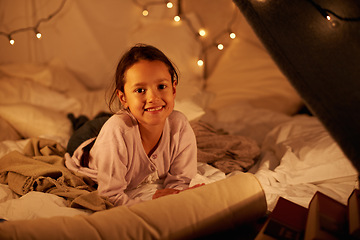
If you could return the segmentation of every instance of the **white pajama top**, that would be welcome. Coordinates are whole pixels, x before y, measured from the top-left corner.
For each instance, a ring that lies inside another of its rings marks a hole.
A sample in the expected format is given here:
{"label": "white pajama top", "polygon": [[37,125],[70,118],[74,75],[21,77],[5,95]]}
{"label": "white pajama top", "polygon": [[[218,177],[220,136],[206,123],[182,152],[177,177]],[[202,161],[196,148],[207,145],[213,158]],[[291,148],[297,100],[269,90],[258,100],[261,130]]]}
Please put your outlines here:
{"label": "white pajama top", "polygon": [[80,159],[83,152],[82,148],[94,139],[89,139],[83,143],[77,148],[72,157],[66,153],[65,160],[66,166],[71,170],[88,176],[98,183],[98,191],[100,196],[108,197],[111,202],[115,205],[131,205],[142,200],[138,198],[130,199],[125,192],[135,188],[150,176],[157,172],[160,179],[164,179],[164,188],[171,188],[182,189],[187,188],[192,178],[196,175],[197,169],[197,152],[196,139],[193,131],[184,114],[174,110],[166,120],[161,138],[157,147],[150,157],[147,156],[142,144],[139,128],[137,121],[129,111],[120,111],[108,119],[103,126],[90,152],[89,168],[80,166]]}

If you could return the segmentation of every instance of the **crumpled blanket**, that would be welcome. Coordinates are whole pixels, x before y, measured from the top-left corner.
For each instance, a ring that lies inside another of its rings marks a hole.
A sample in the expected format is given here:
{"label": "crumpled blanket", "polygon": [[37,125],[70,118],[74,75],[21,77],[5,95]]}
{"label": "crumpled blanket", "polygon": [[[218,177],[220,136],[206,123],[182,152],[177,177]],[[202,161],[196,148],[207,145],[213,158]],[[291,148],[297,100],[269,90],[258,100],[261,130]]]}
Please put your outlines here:
{"label": "crumpled blanket", "polygon": [[255,140],[248,137],[237,135],[231,135],[220,129],[216,129],[207,123],[200,121],[192,121],[191,125],[196,136],[198,151],[198,161],[210,164],[227,174],[234,171],[240,171],[245,172],[256,163],[257,158],[260,153],[260,149]]}
{"label": "crumpled blanket", "polygon": [[54,194],[65,198],[68,202],[69,207],[88,209],[94,211],[98,211],[107,209],[113,206],[107,199],[99,196],[96,189],[96,183],[86,176],[76,175],[65,167],[64,160],[65,149],[61,145],[54,141],[40,138],[32,138],[24,149],[24,154],[17,151],[11,152],[4,156],[0,160],[0,183],[8,184],[9,188],[19,195],[23,195],[31,191],[39,191]]}

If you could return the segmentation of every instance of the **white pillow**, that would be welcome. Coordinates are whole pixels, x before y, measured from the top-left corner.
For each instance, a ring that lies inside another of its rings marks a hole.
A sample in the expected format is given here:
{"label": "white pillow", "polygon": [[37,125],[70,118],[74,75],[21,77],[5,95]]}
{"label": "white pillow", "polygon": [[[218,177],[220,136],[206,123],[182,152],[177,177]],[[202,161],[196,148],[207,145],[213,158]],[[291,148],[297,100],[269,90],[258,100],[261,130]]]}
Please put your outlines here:
{"label": "white pillow", "polygon": [[175,101],[175,105],[174,109],[179,111],[181,112],[187,117],[188,121],[191,121],[199,119],[201,116],[205,114],[205,111],[199,106],[192,101],[188,99],[184,99],[186,100],[179,101]]}
{"label": "white pillow", "polygon": [[0,77],[0,84],[1,87],[0,92],[0,100],[1,104],[27,103],[30,104],[50,108],[57,111],[66,113],[71,112],[77,113],[81,110],[81,106],[77,99],[71,98],[66,95],[50,89],[43,85],[37,82],[32,81],[28,79],[24,79],[15,77]]}
{"label": "white pillow", "polygon": [[209,107],[215,110],[236,102],[247,102],[256,107],[268,109],[288,114],[296,113],[299,109],[302,103],[301,99],[285,77],[280,71],[263,46],[245,20],[242,20],[242,25],[236,39],[234,39],[232,43],[222,56],[213,72],[207,80],[206,90],[216,94],[215,98]]}
{"label": "white pillow", "polygon": [[201,50],[201,47],[194,37],[193,34],[186,24],[181,22],[177,23],[169,19],[146,19],[134,29],[129,38],[129,43],[131,46],[137,43],[143,43],[152,45],[160,49],[178,68],[180,73],[179,76],[179,84],[177,88],[177,99],[181,100],[186,98],[190,98],[201,92],[203,87],[202,69],[196,64]]}
{"label": "white pillow", "polygon": [[42,136],[55,136],[61,138],[63,144],[69,139],[72,133],[72,126],[71,122],[66,115],[47,108],[32,105],[24,103],[18,103],[20,104],[4,105],[0,105],[0,116],[9,123],[25,138],[37,137]]}
{"label": "white pillow", "polygon": [[28,63],[17,63],[15,64],[6,64],[0,65],[0,72],[8,76],[12,77],[23,78],[28,79],[46,86],[51,86],[52,80],[52,75],[50,69],[45,67],[45,65],[36,64]]}
{"label": "white pillow", "polygon": [[85,90],[85,86],[83,86],[80,82],[70,71],[65,68],[64,64],[62,64],[60,60],[54,60],[47,64],[22,63],[6,64],[0,65],[0,72],[8,76],[22,79],[26,79],[43,85],[49,88],[59,92],[80,91]]}

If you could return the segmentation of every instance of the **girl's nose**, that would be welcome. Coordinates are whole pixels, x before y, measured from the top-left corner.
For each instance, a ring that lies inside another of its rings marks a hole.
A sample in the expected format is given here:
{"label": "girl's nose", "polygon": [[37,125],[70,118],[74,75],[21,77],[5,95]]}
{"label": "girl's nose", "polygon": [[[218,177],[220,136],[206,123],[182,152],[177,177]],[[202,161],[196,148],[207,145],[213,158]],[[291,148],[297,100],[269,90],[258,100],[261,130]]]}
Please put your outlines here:
{"label": "girl's nose", "polygon": [[148,102],[154,102],[160,99],[160,95],[158,91],[154,90],[149,90],[148,92],[148,96],[147,98]]}

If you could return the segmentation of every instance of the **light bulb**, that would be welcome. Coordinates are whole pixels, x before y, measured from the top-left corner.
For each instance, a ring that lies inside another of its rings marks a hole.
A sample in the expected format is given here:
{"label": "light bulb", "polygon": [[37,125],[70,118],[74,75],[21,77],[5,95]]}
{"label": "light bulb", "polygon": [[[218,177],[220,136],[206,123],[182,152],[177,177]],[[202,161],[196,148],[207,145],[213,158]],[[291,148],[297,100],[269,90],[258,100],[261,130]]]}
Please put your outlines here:
{"label": "light bulb", "polygon": [[12,45],[14,45],[15,41],[16,40],[12,39],[12,38],[9,34],[8,39],[9,37],[9,43]]}
{"label": "light bulb", "polygon": [[327,14],[326,18],[329,22],[331,19],[332,18],[328,15]]}
{"label": "light bulb", "polygon": [[204,65],[204,64],[203,60],[199,59],[197,62],[197,65],[200,67]]}
{"label": "light bulb", "polygon": [[199,32],[200,37],[201,36],[205,36],[206,35],[206,31],[204,29],[200,29]]}
{"label": "light bulb", "polygon": [[36,35],[37,39],[41,39],[42,35],[40,32],[37,32]]}
{"label": "light bulb", "polygon": [[142,11],[142,15],[146,17],[146,15],[147,17],[149,13],[147,9],[145,9]]}
{"label": "light bulb", "polygon": [[177,22],[179,22],[181,20],[180,15],[179,17],[178,15],[174,17],[174,21]]}
{"label": "light bulb", "polygon": [[166,3],[167,8],[171,9],[173,7],[173,3],[169,1],[168,3],[167,1],[167,5]]}
{"label": "light bulb", "polygon": [[217,47],[219,50],[223,50],[224,49],[224,45],[220,43],[220,44],[217,45]]}
{"label": "light bulb", "polygon": [[235,39],[236,38],[236,34],[233,32],[232,31],[229,35],[231,39]]}

